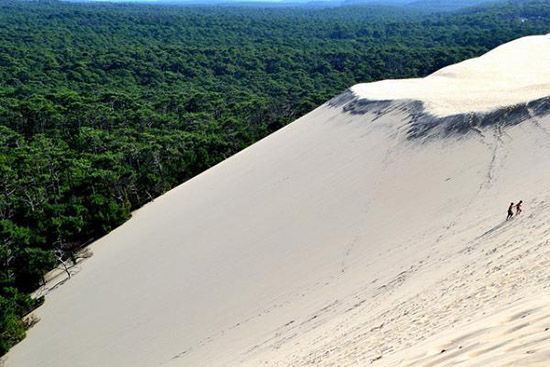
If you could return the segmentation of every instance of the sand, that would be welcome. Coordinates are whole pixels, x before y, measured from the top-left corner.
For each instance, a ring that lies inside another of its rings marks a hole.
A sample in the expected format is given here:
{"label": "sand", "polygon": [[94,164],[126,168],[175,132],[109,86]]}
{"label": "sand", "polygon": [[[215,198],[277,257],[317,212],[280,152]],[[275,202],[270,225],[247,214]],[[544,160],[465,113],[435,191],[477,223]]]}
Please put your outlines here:
{"label": "sand", "polygon": [[[385,113],[352,114],[327,104],[137,210],[132,219],[92,245],[93,256],[80,264],[72,279],[48,292],[46,303],[34,313],[41,319],[6,357],[5,367],[298,366],[542,366],[549,360],[550,342],[550,224],[550,115],[533,116],[514,126],[492,125],[439,139],[408,139],[409,114],[398,108]],[[480,75],[484,58],[504,51],[507,58],[547,58],[539,50],[550,43],[549,36],[521,38],[478,59],[442,70],[453,70]],[[524,213],[510,222],[504,222],[509,201],[525,200]],[[539,86],[549,85],[548,72],[529,78]],[[494,83],[517,71],[505,69],[505,76],[490,69]],[[523,103],[534,96],[526,92]]]}
{"label": "sand", "polygon": [[550,34],[545,36],[530,36],[504,44],[478,58],[471,59],[442,69],[423,79],[388,80],[372,83],[355,85],[352,89],[360,97],[375,100],[411,99],[424,102],[428,112],[439,117],[469,112],[489,111],[500,106],[511,105],[547,96],[550,88]]}

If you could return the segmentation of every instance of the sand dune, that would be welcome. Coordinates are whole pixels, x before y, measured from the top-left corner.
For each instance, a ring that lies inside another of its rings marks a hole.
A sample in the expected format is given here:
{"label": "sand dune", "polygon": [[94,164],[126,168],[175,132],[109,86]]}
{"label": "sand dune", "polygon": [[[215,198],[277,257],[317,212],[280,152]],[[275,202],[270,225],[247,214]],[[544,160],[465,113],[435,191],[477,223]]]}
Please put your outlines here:
{"label": "sand dune", "polygon": [[526,37],[500,46],[479,58],[471,59],[442,69],[424,79],[388,80],[366,84],[358,84],[351,89],[361,97],[373,100],[394,100],[399,99],[423,101],[428,112],[437,116],[445,116],[469,112],[486,112],[502,106],[511,105],[548,96],[550,85],[550,35]]}
{"label": "sand dune", "polygon": [[[355,86],[349,93],[322,106],[288,126],[171,191],[136,212],[131,220],[92,245],[93,256],[85,261],[72,279],[48,293],[46,303],[35,313],[42,320],[30,330],[27,338],[8,353],[5,367],[196,366],[542,366],[550,360],[550,186],[550,102],[550,73],[549,66],[550,36],[520,38],[484,56],[444,69],[421,81],[401,82],[394,92],[379,92],[377,84]],[[466,127],[443,135],[433,132],[438,120],[420,120],[420,114],[445,116],[467,114]],[[504,222],[508,203],[521,199],[525,202],[524,213],[510,222]],[[363,98],[386,100],[373,109],[357,109]],[[514,69],[527,60],[537,67],[529,72]],[[417,134],[418,123],[431,124],[424,134]],[[405,90],[410,85],[426,84],[426,90]],[[466,88],[451,96],[448,88]],[[484,78],[476,92],[475,78]],[[496,96],[502,86],[503,98]]]}

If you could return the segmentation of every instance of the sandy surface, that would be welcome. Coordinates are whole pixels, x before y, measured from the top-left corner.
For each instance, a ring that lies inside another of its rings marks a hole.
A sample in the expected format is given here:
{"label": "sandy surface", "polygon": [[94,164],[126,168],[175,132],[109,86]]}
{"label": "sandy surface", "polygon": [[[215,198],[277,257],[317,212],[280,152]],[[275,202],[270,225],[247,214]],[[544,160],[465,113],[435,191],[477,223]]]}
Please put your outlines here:
{"label": "sandy surface", "polygon": [[375,100],[411,99],[423,101],[428,112],[436,116],[445,116],[474,111],[489,111],[497,107],[515,104],[547,96],[550,88],[550,34],[543,36],[530,36],[503,45],[478,58],[472,59],[444,68],[423,79],[391,80],[356,85],[351,89],[360,97]]}
{"label": "sandy surface", "polygon": [[[28,332],[28,337],[8,354],[5,367],[45,367],[262,366],[543,366],[549,360],[550,342],[550,164],[550,116],[529,119],[516,126],[495,125],[444,139],[406,140],[408,116],[397,110],[381,115],[355,115],[324,105],[274,134],[171,191],[136,212],[131,220],[91,246],[95,255],[79,265],[80,271],[48,294],[46,303],[35,313],[42,320]],[[504,222],[508,202],[521,199],[525,202],[523,215],[509,222]],[[521,54],[532,52],[531,43],[539,38],[529,38],[512,43]]]}

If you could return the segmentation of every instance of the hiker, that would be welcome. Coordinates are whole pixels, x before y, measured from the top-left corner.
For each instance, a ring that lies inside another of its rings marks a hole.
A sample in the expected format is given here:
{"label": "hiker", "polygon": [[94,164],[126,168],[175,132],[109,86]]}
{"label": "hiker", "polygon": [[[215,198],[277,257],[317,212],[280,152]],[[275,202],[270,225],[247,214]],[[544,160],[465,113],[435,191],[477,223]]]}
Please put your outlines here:
{"label": "hiker", "polygon": [[512,202],[509,207],[508,210],[508,214],[506,219],[507,221],[513,218],[514,214],[513,211],[514,203]]}
{"label": "hiker", "polygon": [[516,214],[514,215],[518,216],[522,211],[521,206],[523,202],[521,199],[516,205]]}

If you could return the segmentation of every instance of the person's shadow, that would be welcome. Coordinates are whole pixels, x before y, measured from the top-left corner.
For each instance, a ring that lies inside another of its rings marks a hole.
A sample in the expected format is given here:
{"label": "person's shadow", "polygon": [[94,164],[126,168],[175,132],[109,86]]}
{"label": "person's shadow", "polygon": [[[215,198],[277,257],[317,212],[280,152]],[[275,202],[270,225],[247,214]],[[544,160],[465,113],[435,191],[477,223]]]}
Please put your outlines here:
{"label": "person's shadow", "polygon": [[512,217],[512,219],[503,221],[484,233],[476,238],[476,240],[478,240],[485,237],[490,235],[496,232],[503,227],[513,219]]}

